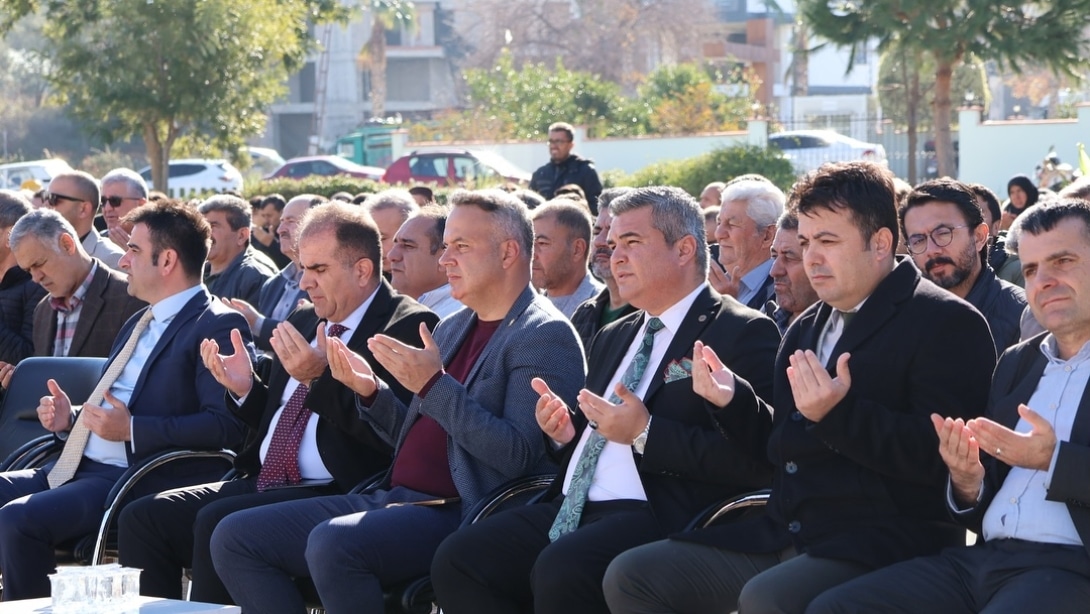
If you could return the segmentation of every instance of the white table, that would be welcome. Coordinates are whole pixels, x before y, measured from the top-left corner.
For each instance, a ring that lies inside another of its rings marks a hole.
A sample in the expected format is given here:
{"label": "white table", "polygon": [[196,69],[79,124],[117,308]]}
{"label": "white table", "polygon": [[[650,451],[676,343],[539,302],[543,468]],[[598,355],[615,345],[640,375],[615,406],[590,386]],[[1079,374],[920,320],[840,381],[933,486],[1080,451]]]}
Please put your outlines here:
{"label": "white table", "polygon": [[[136,602],[140,604],[138,611],[142,614],[181,614],[215,612],[241,614],[241,607],[163,599],[150,597],[138,597]],[[0,603],[0,614],[47,614],[52,613],[51,598],[27,600]]]}

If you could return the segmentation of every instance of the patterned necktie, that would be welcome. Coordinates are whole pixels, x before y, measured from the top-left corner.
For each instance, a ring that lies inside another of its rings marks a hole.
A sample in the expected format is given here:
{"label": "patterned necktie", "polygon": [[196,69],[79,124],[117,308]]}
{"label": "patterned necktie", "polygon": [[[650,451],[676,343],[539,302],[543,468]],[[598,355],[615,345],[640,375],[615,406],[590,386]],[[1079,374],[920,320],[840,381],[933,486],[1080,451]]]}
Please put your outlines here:
{"label": "patterned necktie", "polygon": [[[67,482],[73,478],[83,456],[91,431],[82,421],[82,411],[73,425],[61,454],[48,476],[49,488],[55,488]],[[105,394],[120,375],[134,352],[141,335],[153,318],[152,308],[148,308],[137,322],[125,344],[114,359],[94,390],[84,404],[89,405],[101,405]]]}
{"label": "patterned necktie", "polygon": [[[300,382],[286,403],[275,426],[272,437],[258,476],[257,489],[263,491],[274,486],[279,486],[299,484],[302,480],[298,460],[298,456],[302,438],[312,412],[304,404],[310,388],[307,384]],[[348,328],[340,324],[331,324],[328,329],[328,336],[340,337]]]}
{"label": "patterned necktie", "polygon": [[[577,529],[583,512],[598,460],[607,440],[595,430],[590,433],[574,470],[566,497],[549,532],[550,541],[555,541],[562,536]],[[621,379],[622,385],[631,392],[636,390],[648,365],[653,346],[655,334],[665,326],[658,317],[653,317],[648,320],[646,329],[641,344]],[[608,400],[615,405],[622,400],[613,392]]]}

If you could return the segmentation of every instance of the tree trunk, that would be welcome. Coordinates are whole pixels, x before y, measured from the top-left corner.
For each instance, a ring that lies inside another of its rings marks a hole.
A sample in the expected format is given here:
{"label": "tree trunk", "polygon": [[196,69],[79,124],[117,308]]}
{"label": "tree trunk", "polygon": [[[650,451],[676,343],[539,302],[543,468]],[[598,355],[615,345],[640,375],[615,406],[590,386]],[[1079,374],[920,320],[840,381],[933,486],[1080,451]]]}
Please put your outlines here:
{"label": "tree trunk", "polygon": [[957,177],[951,132],[951,123],[952,105],[950,96],[951,92],[953,65],[952,60],[936,58],[936,74],[933,104],[935,151],[939,177]]}
{"label": "tree trunk", "polygon": [[905,86],[905,91],[908,149],[908,182],[914,186],[919,179],[917,152],[918,148],[918,122],[920,99],[920,91],[918,54],[914,54],[911,69],[906,52],[902,49],[901,54],[902,82]]}
{"label": "tree trunk", "polygon": [[791,96],[808,96],[808,26],[803,20],[797,20],[795,26],[795,35],[792,68],[792,81]]}
{"label": "tree trunk", "polygon": [[146,120],[143,125],[143,135],[145,143],[147,157],[151,166],[152,176],[153,189],[166,193],[168,188],[168,156],[164,156],[164,152],[159,133],[154,123]]}
{"label": "tree trunk", "polygon": [[386,88],[386,69],[387,63],[386,52],[385,27],[383,21],[377,14],[373,13],[372,18],[373,23],[370,42],[371,91],[372,117],[381,119],[385,118]]}

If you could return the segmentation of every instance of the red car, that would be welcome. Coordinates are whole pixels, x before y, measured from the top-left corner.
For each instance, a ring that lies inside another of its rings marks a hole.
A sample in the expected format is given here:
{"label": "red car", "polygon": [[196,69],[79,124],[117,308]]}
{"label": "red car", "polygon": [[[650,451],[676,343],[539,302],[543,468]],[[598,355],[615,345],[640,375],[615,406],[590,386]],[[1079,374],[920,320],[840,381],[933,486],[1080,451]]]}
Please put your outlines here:
{"label": "red car", "polygon": [[459,149],[439,150],[415,151],[396,160],[386,171],[383,180],[389,184],[434,183],[440,186],[461,185],[471,180],[500,183],[505,182],[529,184],[530,174],[514,165],[498,155],[490,152]]}
{"label": "red car", "polygon": [[382,168],[360,165],[336,155],[323,155],[292,158],[286,162],[274,172],[266,177],[266,179],[282,178],[301,179],[311,176],[336,176],[341,175],[380,181],[386,171]]}

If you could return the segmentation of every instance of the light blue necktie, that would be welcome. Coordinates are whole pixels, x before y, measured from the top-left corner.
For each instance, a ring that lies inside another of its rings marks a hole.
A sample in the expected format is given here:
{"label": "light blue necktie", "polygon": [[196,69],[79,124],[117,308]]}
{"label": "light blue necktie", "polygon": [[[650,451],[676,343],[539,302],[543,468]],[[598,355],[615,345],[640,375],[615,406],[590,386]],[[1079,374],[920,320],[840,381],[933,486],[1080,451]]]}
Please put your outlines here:
{"label": "light blue necktie", "polygon": [[[569,486],[568,493],[549,532],[550,541],[555,541],[562,536],[575,530],[579,524],[593,478],[598,460],[607,440],[596,431],[592,431],[589,436],[578,460]],[[665,326],[659,318],[653,317],[648,320],[646,330],[639,348],[621,378],[622,385],[631,392],[636,390],[649,363],[655,334]],[[617,405],[622,400],[613,392],[608,400]]]}

